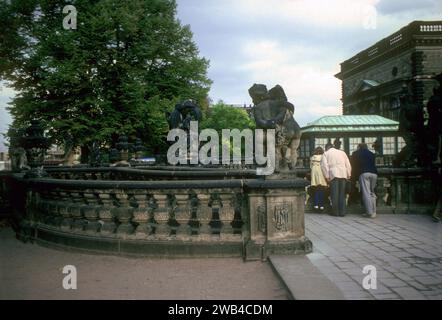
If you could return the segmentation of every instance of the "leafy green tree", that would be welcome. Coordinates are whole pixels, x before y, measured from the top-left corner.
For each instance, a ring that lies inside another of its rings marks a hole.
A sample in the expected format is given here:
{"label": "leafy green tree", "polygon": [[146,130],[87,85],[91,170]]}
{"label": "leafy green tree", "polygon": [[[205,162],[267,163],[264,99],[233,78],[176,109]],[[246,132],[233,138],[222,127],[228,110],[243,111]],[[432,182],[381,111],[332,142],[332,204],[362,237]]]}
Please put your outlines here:
{"label": "leafy green tree", "polygon": [[[18,92],[9,109],[13,117],[13,127],[21,127],[34,118],[42,120],[54,143],[63,143],[67,137],[74,145],[84,147],[83,152],[87,153],[87,145],[96,140],[108,146],[114,146],[120,134],[142,138],[147,148],[154,153],[164,152],[166,145],[167,124],[164,113],[171,110],[177,101],[192,98],[205,107],[211,82],[207,77],[208,60],[200,57],[189,26],[182,26],[176,16],[176,4],[174,0],[76,0],[66,1],[44,0],[0,0],[0,80],[5,80]],[[77,28],[65,30],[62,24],[67,14],[62,13],[64,5],[74,5],[77,12]]]}
{"label": "leafy green tree", "polygon": [[[220,144],[229,144],[232,153],[232,141],[222,141],[222,129],[238,129],[241,131],[244,129],[255,129],[255,124],[249,115],[246,110],[239,108],[226,105],[223,101],[219,101],[218,103],[211,107],[207,110],[205,119],[199,124],[200,130],[208,128],[216,130],[218,132],[220,139]],[[241,150],[244,151],[244,140],[241,143]]]}
{"label": "leafy green tree", "polygon": [[241,130],[249,128],[250,129],[255,129],[255,124],[247,112],[247,111],[241,108],[234,107],[227,105],[222,101],[220,101],[211,107],[207,110],[205,119],[201,122],[200,127],[202,129],[208,128],[215,129],[220,135],[222,129],[237,129]]}

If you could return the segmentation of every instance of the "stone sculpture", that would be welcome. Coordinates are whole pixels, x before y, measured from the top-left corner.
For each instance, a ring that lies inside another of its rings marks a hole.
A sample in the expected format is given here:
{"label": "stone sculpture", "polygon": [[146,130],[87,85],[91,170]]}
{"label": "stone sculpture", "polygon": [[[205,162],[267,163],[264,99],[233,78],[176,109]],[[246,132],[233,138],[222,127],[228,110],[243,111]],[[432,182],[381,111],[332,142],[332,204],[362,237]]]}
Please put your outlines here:
{"label": "stone sculpture", "polygon": [[433,162],[442,163],[442,154],[441,150],[442,144],[442,73],[437,76],[433,78],[439,82],[439,86],[433,89],[433,95],[429,99],[427,104],[428,120],[428,145],[431,159]]}
{"label": "stone sculpture", "polygon": [[20,147],[10,147],[9,149],[9,153],[11,160],[11,170],[14,172],[19,172],[23,170],[28,170],[31,168],[27,165],[27,161],[26,154],[24,148]]}
{"label": "stone sculpture", "polygon": [[300,127],[293,117],[294,113],[294,105],[289,102],[282,87],[278,85],[268,91],[266,86],[262,84],[255,84],[248,90],[254,104],[253,114],[257,128],[264,129],[275,129],[276,159],[275,168],[275,172],[286,172],[294,169],[297,162],[297,150],[299,146],[301,135]]}
{"label": "stone sculpture", "polygon": [[190,121],[200,121],[202,118],[202,114],[200,109],[194,101],[190,100],[186,100],[175,105],[175,109],[171,113],[166,111],[166,115],[169,126],[170,129],[174,129],[179,128],[185,130],[187,133],[190,129]]}
{"label": "stone sculpture", "polygon": [[22,139],[25,133],[25,128],[10,128],[9,131],[10,143],[9,150],[9,154],[11,161],[11,168],[13,172],[19,172],[23,170],[28,170],[31,168],[27,165],[27,161],[25,149],[23,147],[23,143]]}
{"label": "stone sculpture", "polygon": [[419,156],[418,151],[418,144],[419,138],[422,134],[423,130],[423,112],[414,102],[410,93],[408,87],[404,86],[401,93],[400,100],[399,129],[400,132],[405,141],[406,145],[397,156],[396,160],[396,164],[400,166],[411,167],[417,165]]}

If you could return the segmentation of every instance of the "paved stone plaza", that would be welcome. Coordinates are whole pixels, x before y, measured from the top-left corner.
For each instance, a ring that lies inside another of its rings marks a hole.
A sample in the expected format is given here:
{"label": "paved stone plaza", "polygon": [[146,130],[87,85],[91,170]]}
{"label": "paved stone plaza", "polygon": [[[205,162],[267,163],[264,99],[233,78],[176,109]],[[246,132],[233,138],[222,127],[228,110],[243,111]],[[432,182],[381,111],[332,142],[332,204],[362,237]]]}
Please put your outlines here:
{"label": "paved stone plaza", "polygon": [[[348,215],[344,217],[335,217],[319,214],[306,214],[306,234],[312,241],[314,245],[313,253],[308,255],[312,263],[322,271],[342,292],[346,299],[442,299],[442,223],[433,223],[430,216],[416,215],[380,215],[375,219],[363,218],[357,215]],[[362,273],[364,265],[374,265],[377,270],[377,290],[365,291],[362,286],[363,279],[366,275]]]}

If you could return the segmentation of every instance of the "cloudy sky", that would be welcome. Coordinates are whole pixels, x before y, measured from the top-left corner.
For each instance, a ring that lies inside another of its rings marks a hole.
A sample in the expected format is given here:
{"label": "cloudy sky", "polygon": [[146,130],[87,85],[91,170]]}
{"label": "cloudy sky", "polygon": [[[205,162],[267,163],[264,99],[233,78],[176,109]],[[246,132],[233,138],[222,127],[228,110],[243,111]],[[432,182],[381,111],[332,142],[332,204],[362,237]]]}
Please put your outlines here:
{"label": "cloudy sky", "polygon": [[[178,0],[178,17],[182,23],[190,25],[201,55],[210,60],[209,78],[214,81],[209,95],[214,102],[221,100],[230,104],[250,104],[251,100],[248,94],[248,88],[254,83],[264,83],[270,88],[277,84],[282,85],[289,99],[296,107],[295,117],[301,126],[323,115],[340,114],[341,109],[340,94],[340,81],[333,76],[339,72],[339,64],[350,57],[415,20],[442,20],[442,1],[437,0],[242,0]],[[0,91],[0,132],[4,132],[11,119],[4,109],[7,102],[14,93],[10,89],[3,87]]]}

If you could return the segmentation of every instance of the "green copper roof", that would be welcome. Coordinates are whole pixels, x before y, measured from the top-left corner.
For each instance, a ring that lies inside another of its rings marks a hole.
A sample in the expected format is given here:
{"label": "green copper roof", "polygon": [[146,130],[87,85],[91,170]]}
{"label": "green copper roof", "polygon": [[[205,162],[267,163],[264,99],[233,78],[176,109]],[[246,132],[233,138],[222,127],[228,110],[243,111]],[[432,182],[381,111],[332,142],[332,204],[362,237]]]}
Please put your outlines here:
{"label": "green copper roof", "polygon": [[337,116],[325,116],[313,122],[307,124],[302,130],[303,133],[312,132],[350,132],[383,131],[398,131],[399,122],[377,115],[339,115]]}

